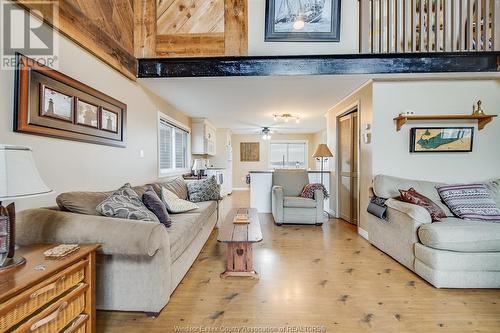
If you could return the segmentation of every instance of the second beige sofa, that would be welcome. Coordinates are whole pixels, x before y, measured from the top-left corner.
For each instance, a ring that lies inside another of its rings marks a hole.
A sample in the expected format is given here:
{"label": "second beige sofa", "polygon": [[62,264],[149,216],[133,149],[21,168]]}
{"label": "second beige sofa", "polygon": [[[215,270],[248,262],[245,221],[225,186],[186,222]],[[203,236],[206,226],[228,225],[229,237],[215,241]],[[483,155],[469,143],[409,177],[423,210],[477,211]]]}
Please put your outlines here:
{"label": "second beige sofa", "polygon": [[[172,226],[168,229],[158,223],[105,217],[97,215],[95,208],[110,192],[74,192],[61,195],[58,199],[58,204],[77,212],[64,211],[59,208],[44,208],[27,210],[19,214],[17,225],[17,241],[20,246],[38,243],[97,243],[102,245],[97,257],[97,309],[106,310],[137,311],[147,312],[155,317],[169,301],[171,295],[198,256],[218,220],[218,203],[214,201],[197,203],[199,209],[180,214],[171,214]],[[165,186],[176,193],[181,199],[187,199],[187,185],[180,177],[160,183],[150,184],[158,193],[161,186]],[[140,197],[149,186],[133,187]]]}

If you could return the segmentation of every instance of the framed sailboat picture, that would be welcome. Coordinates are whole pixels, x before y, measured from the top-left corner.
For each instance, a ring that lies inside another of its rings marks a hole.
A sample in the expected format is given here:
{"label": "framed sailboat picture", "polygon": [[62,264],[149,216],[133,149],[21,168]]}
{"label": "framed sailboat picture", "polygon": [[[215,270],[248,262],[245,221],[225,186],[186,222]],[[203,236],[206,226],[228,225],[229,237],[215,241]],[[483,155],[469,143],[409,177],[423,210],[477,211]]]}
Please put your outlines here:
{"label": "framed sailboat picture", "polygon": [[431,152],[472,152],[473,143],[474,127],[432,127],[430,128],[411,128],[410,133],[410,152],[416,153]]}
{"label": "framed sailboat picture", "polygon": [[266,0],[266,16],[265,41],[301,42],[336,42],[340,41],[340,22],[341,0]]}

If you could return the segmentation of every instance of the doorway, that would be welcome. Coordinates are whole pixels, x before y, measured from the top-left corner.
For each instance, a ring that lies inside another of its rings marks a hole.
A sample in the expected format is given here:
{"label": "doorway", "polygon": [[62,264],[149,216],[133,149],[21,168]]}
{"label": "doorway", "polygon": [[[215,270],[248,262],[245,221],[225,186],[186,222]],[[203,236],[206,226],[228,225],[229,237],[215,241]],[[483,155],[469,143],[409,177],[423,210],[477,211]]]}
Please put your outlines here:
{"label": "doorway", "polygon": [[357,108],[342,115],[337,118],[338,151],[338,197],[339,217],[344,220],[357,226],[358,222],[358,144],[359,140],[358,119],[358,112]]}

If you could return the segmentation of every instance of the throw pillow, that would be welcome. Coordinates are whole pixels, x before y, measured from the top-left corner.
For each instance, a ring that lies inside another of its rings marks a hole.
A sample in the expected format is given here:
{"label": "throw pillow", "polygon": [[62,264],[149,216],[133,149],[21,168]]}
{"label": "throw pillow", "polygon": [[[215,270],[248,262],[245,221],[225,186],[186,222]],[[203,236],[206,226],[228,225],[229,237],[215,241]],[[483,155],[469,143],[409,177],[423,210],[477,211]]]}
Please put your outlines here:
{"label": "throw pillow", "polygon": [[143,194],[142,199],[143,202],[146,207],[155,214],[159,221],[163,224],[168,228],[171,226],[172,221],[169,215],[165,205],[156,193],[152,187],[148,187],[150,188]]}
{"label": "throw pillow", "polygon": [[437,187],[437,190],[441,198],[454,214],[460,218],[472,220],[481,220],[495,222],[500,222],[500,210],[497,206],[490,192],[484,184],[464,184],[462,185],[450,185]]}
{"label": "throw pillow", "polygon": [[185,212],[199,208],[196,204],[179,198],[176,194],[163,187],[162,186],[161,193],[162,200],[166,207],[169,212],[174,213],[181,213]]}
{"label": "throw pillow", "polygon": [[159,222],[157,217],[143,204],[141,199],[137,193],[131,188],[130,184],[127,183],[103,201],[97,205],[96,209],[98,213],[105,216],[128,219]]}
{"label": "throw pillow", "polygon": [[433,222],[439,221],[443,218],[446,218],[447,216],[443,210],[435,203],[432,200],[416,191],[414,188],[411,188],[407,190],[399,190],[400,194],[400,201],[406,202],[420,206],[426,209],[430,214]]}
{"label": "throw pillow", "polygon": [[213,176],[205,180],[188,182],[187,184],[189,201],[194,202],[199,202],[215,200],[221,200],[220,191],[220,186],[217,182],[215,176]]}
{"label": "throw pillow", "polygon": [[324,195],[324,198],[328,198],[329,196],[328,192],[323,184],[317,183],[312,183],[314,184],[309,184],[305,185],[300,195],[300,197],[314,199],[314,194],[316,190],[322,190]]}

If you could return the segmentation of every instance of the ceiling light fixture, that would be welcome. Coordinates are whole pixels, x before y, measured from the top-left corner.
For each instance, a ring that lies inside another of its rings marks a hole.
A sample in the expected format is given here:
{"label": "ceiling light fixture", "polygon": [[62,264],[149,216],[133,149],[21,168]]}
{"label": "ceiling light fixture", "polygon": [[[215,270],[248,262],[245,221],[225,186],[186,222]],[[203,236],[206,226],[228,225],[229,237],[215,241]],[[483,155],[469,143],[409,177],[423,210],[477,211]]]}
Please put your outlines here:
{"label": "ceiling light fixture", "polygon": [[293,121],[295,121],[295,123],[300,123],[300,117],[301,116],[288,113],[285,113],[281,114],[275,114],[274,113],[273,118],[275,122],[282,121],[286,123],[287,123],[292,120]]}
{"label": "ceiling light fixture", "polygon": [[261,130],[262,134],[262,139],[265,140],[270,140],[271,138],[271,131],[269,127],[263,127],[262,132]]}

